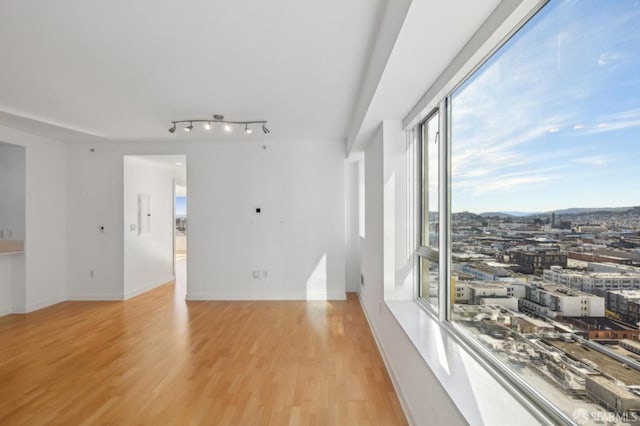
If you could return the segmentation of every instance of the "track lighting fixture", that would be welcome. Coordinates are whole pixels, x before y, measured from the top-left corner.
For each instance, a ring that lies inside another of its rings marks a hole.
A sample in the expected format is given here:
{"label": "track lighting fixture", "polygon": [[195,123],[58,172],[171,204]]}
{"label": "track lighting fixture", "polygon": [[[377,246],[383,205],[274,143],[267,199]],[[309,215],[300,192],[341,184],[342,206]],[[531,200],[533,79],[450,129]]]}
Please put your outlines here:
{"label": "track lighting fixture", "polygon": [[170,133],[175,133],[177,124],[188,123],[188,125],[184,127],[185,132],[189,132],[194,128],[193,123],[203,123],[202,125],[205,130],[210,130],[213,124],[223,124],[223,127],[226,132],[232,132],[232,125],[244,125],[244,129],[245,133],[250,134],[254,132],[250,125],[260,125],[264,134],[270,133],[270,130],[266,126],[267,120],[245,121],[236,121],[226,120],[223,115],[215,114],[212,119],[198,119],[180,120],[172,121],[172,126],[168,129]]}

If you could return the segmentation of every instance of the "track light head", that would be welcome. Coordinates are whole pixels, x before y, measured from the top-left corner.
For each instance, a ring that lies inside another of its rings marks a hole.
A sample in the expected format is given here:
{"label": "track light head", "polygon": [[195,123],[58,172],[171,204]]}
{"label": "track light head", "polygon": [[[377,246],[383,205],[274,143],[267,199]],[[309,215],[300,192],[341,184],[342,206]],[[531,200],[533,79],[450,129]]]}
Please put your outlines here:
{"label": "track light head", "polygon": [[214,114],[212,118],[202,118],[179,120],[172,121],[172,126],[167,130],[171,133],[175,133],[178,124],[181,126],[185,132],[191,132],[194,128],[194,122],[198,126],[202,125],[203,130],[211,130],[214,126],[218,126],[228,133],[232,132],[234,126],[244,125],[244,130],[246,134],[253,134],[253,127],[257,129],[261,124],[261,128],[264,134],[270,133],[270,131],[266,126],[267,120],[255,120],[241,121],[227,120],[222,114]]}

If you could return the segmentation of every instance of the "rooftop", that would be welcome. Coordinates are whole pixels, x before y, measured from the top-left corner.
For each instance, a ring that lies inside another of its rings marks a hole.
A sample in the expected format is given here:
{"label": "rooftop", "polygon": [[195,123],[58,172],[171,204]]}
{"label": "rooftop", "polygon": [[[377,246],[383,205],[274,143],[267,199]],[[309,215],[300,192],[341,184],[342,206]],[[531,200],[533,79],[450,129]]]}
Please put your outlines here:
{"label": "rooftop", "polygon": [[595,350],[583,346],[577,342],[566,342],[558,340],[551,340],[547,342],[570,355],[575,359],[580,361],[587,360],[596,365],[599,370],[608,374],[627,385],[640,385],[640,371],[627,367],[626,369],[621,362],[614,359],[609,356]]}
{"label": "rooftop", "polygon": [[570,297],[600,297],[589,293],[578,290],[572,289],[562,285],[559,285],[546,283],[542,285],[538,285],[538,289],[546,292],[556,296],[563,297],[569,296]]}
{"label": "rooftop", "polygon": [[615,394],[618,398],[625,399],[638,399],[638,396],[621,386],[616,385],[613,381],[603,376],[598,376],[592,375],[587,378],[591,380],[604,387],[611,392]]}
{"label": "rooftop", "polygon": [[572,322],[577,325],[582,324],[584,329],[619,330],[634,331],[638,329],[628,325],[618,322],[606,317],[578,317],[572,318]]}
{"label": "rooftop", "polygon": [[623,343],[627,345],[637,349],[640,350],[640,342],[628,339],[624,339],[620,341]]}
{"label": "rooftop", "polygon": [[609,290],[607,293],[611,294],[616,295],[622,296],[629,299],[640,299],[640,290],[632,289],[628,290]]}
{"label": "rooftop", "polygon": [[604,272],[582,271],[577,271],[568,269],[556,268],[551,267],[550,270],[561,274],[567,276],[585,277],[603,279],[616,279],[625,277],[630,278],[640,278],[640,272],[631,271],[627,272]]}

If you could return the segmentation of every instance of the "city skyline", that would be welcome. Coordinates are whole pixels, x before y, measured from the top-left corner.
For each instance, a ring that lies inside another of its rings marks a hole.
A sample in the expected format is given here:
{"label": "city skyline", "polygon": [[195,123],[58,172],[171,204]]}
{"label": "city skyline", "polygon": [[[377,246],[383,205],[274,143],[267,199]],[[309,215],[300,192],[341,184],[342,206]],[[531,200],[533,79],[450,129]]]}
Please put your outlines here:
{"label": "city skyline", "polygon": [[640,194],[636,182],[640,169],[640,108],[637,103],[640,93],[640,8],[637,2],[602,2],[591,0],[551,2],[531,20],[533,24],[519,32],[452,95],[452,211],[488,212],[500,211],[499,206],[509,211],[543,212],[574,207],[620,207],[640,205]]}

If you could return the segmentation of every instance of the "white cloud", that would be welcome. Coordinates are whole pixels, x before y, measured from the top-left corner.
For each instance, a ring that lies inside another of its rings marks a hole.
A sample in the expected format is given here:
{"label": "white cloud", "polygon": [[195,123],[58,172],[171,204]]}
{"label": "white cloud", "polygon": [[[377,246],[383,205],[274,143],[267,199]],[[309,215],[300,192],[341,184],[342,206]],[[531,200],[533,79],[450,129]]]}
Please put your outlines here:
{"label": "white cloud", "polygon": [[587,134],[593,134],[621,130],[636,127],[640,127],[640,109],[634,109],[630,110],[624,111],[602,117],[599,117],[604,121],[598,123],[596,127],[586,131]]}
{"label": "white cloud", "polygon": [[588,165],[595,166],[601,166],[612,162],[612,156],[608,155],[595,155],[573,159],[572,162]]}
{"label": "white cloud", "polygon": [[486,195],[492,193],[502,193],[525,189],[531,185],[549,181],[556,181],[563,178],[561,172],[566,166],[556,166],[534,170],[523,170],[499,173],[478,177],[462,176],[454,177],[454,187],[456,191],[463,191],[468,192],[475,196]]}
{"label": "white cloud", "polygon": [[490,180],[475,188],[475,193],[478,195],[493,192],[507,192],[516,190],[532,184],[539,183],[547,181],[556,180],[559,176],[539,174],[533,174],[528,176],[513,177],[507,178],[499,178]]}
{"label": "white cloud", "polygon": [[619,60],[621,55],[617,53],[611,52],[603,52],[599,57],[597,62],[599,66],[603,66],[608,65]]}

